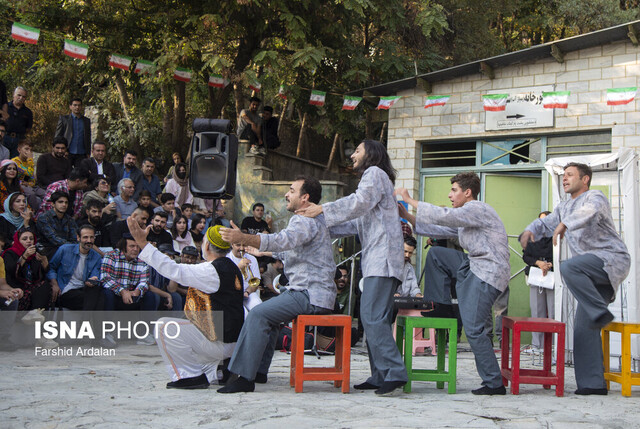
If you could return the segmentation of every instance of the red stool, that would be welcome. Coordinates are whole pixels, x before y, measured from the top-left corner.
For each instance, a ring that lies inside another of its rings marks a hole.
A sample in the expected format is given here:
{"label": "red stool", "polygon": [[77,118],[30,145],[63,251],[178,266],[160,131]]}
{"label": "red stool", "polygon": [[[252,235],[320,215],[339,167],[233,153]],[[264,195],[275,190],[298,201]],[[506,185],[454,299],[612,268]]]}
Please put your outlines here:
{"label": "red stool", "polygon": [[[565,326],[565,324],[552,319],[543,318],[510,317],[506,316],[502,318],[502,344],[501,371],[504,385],[508,387],[508,381],[511,380],[511,392],[515,395],[519,393],[519,384],[542,384],[545,389],[549,389],[551,385],[556,385],[556,396],[563,397],[564,383]],[[520,347],[522,331],[529,332],[544,332],[543,370],[520,369]],[[556,366],[556,374],[552,373],[551,368],[552,339],[554,333],[558,334]],[[513,330],[513,338],[512,367],[509,367],[509,330]]]}
{"label": "red stool", "polygon": [[[351,317],[347,315],[299,315],[293,321],[292,333],[291,356],[290,385],[295,387],[295,393],[303,392],[303,382],[314,380],[334,380],[334,387],[342,387],[342,393],[348,393],[350,389],[350,358],[351,336]],[[306,326],[327,326],[336,328],[335,363],[333,367],[304,367],[304,334]]]}

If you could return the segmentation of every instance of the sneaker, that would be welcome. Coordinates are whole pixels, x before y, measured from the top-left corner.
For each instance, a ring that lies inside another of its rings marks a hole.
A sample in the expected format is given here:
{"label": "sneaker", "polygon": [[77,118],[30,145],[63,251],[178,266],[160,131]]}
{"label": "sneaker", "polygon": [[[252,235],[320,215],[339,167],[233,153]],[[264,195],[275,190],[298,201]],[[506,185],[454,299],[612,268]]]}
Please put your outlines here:
{"label": "sneaker", "polygon": [[263,146],[258,146],[257,150],[260,155],[266,155],[267,153],[266,148]]}
{"label": "sneaker", "polygon": [[532,345],[525,345],[527,346],[523,346],[520,351],[521,351],[522,354],[531,354],[536,355],[540,354],[540,350],[536,347]]}
{"label": "sneaker", "polygon": [[38,339],[36,342],[36,346],[47,349],[51,349],[56,348],[60,345],[55,341],[50,339],[46,339],[42,338],[43,339]]}
{"label": "sneaker", "polygon": [[145,337],[137,340],[136,343],[138,345],[144,345],[148,346],[155,345],[156,343],[154,336],[151,334],[150,334]]}
{"label": "sneaker", "polygon": [[35,309],[30,311],[23,316],[21,320],[24,324],[34,324],[38,321],[42,323],[45,319],[44,315],[42,314],[43,310],[43,309]]}
{"label": "sneaker", "polygon": [[249,152],[254,155],[259,155],[260,153],[258,148],[254,145],[253,147],[252,145]]}

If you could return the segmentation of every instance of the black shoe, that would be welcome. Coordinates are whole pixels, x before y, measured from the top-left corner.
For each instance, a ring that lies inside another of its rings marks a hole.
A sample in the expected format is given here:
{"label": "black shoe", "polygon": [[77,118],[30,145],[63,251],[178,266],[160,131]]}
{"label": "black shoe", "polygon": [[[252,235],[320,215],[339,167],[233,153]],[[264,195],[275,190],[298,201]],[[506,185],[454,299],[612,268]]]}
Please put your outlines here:
{"label": "black shoe", "polygon": [[205,374],[201,374],[200,376],[196,377],[185,378],[175,381],[167,383],[166,388],[169,389],[207,389],[209,386],[209,382]]}
{"label": "black shoe", "polygon": [[475,390],[472,390],[472,394],[477,395],[505,395],[506,393],[506,389],[504,386],[500,386],[496,388],[491,388],[487,386],[484,386],[480,388]]}
{"label": "black shoe", "polygon": [[263,384],[267,383],[267,378],[268,380],[267,374],[261,373],[258,372],[254,380],[255,383]]}
{"label": "black shoe", "polygon": [[578,388],[574,393],[577,395],[608,395],[608,390],[605,388],[594,389],[590,388]]}
{"label": "black shoe", "polygon": [[243,377],[238,377],[235,381],[227,383],[225,386],[217,390],[218,393],[228,393],[249,392],[253,392],[255,389],[255,383],[252,381],[250,381]]}
{"label": "black shoe", "polygon": [[354,386],[355,389],[362,390],[375,390],[379,389],[380,386],[377,386],[367,382],[363,382],[363,383],[355,385]]}
{"label": "black shoe", "polygon": [[404,386],[406,383],[405,381],[385,381],[379,389],[375,390],[375,394],[380,396],[384,395],[388,395],[390,394],[395,390],[399,388]]}

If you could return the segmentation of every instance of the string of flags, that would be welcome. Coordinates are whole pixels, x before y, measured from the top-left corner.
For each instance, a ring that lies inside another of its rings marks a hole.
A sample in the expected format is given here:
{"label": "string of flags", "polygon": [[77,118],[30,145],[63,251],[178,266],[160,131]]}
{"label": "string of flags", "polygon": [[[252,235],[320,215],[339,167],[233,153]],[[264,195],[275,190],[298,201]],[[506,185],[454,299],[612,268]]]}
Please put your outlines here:
{"label": "string of flags", "polygon": [[[638,89],[637,87],[607,89],[607,105],[613,106],[627,104],[634,100]],[[37,44],[40,36],[40,30],[14,21],[12,27],[11,38],[29,44]],[[545,109],[567,109],[570,91],[542,92],[542,104]],[[64,38],[63,53],[72,58],[85,61],[88,57],[89,45]],[[505,111],[510,94],[488,94],[482,96],[484,111]],[[134,58],[112,52],[109,62],[109,66],[129,72]],[[156,68],[155,62],[137,58],[133,73],[144,75],[152,73]],[[426,97],[424,109],[445,105],[450,101],[451,95],[432,95]],[[342,110],[349,111],[355,110],[364,97],[336,94],[344,97]],[[320,107],[325,105],[327,92],[312,89],[308,104]],[[219,74],[211,74],[207,84],[211,87],[223,89],[230,84],[230,80]],[[388,110],[403,96],[381,96],[375,110]],[[184,82],[191,82],[193,71],[187,68],[177,67],[174,72],[174,79]],[[256,80],[249,82],[249,88],[257,93],[261,90],[261,83]],[[285,86],[280,86],[277,96],[284,100],[288,99]]]}

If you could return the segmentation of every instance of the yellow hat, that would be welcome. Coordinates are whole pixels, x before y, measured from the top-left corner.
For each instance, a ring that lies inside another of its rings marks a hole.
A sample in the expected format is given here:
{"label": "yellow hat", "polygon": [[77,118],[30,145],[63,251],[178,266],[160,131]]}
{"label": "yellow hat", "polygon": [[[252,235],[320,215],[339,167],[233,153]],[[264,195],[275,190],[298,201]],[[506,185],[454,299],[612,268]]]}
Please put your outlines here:
{"label": "yellow hat", "polygon": [[224,227],[220,225],[214,225],[216,226],[209,227],[206,233],[206,236],[210,244],[220,249],[225,250],[229,249],[231,246],[229,243],[223,240],[220,234],[220,228]]}

